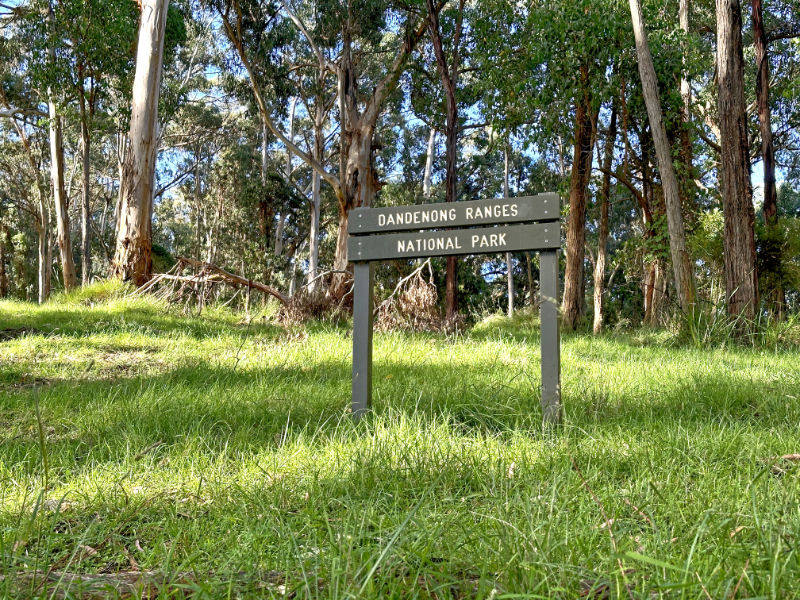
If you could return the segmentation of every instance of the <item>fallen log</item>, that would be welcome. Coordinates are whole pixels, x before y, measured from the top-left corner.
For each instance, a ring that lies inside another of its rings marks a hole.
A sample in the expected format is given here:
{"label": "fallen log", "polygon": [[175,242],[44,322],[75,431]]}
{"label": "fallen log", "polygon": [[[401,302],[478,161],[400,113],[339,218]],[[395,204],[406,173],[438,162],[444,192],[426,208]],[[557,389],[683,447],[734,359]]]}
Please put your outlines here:
{"label": "fallen log", "polygon": [[[245,278],[229,272],[213,264],[184,257],[177,257],[179,263],[199,269],[200,273],[213,274],[215,278],[228,284],[234,287],[242,286],[243,287],[257,290],[274,297],[280,301],[283,305],[287,305],[289,300],[286,296],[276,289],[263,283]],[[190,276],[186,281],[198,281],[197,276]]]}

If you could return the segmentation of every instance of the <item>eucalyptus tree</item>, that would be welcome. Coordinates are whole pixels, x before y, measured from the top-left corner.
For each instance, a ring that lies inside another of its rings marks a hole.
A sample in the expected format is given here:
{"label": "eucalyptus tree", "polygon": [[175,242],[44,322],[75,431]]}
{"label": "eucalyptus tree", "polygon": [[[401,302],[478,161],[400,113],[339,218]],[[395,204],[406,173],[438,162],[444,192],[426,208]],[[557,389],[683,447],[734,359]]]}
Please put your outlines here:
{"label": "eucalyptus tree", "polygon": [[758,302],[758,281],[756,269],[756,253],[754,227],[755,216],[752,201],[752,187],[750,177],[750,156],[744,90],[744,64],[742,38],[742,14],[739,0],[717,0],[717,62],[718,108],[720,127],[720,188],[725,222],[724,253],[726,298],[729,313],[734,316],[742,315],[752,319],[755,315]]}
{"label": "eucalyptus tree", "polygon": [[[14,119],[10,127],[6,124],[0,124],[0,133],[5,138],[0,147],[0,204],[4,205],[3,212],[7,214],[14,210],[19,214],[30,216],[32,228],[38,240],[37,249],[38,274],[37,278],[38,300],[41,304],[49,298],[51,283],[52,251],[50,245],[50,215],[47,182],[43,165],[46,153],[47,139],[42,130],[31,127],[25,120]],[[10,236],[10,222],[5,216],[5,235]]]}
{"label": "eucalyptus tree", "polygon": [[[433,0],[426,0],[429,34],[437,68],[443,88],[446,108],[446,116],[444,128],[446,165],[445,174],[445,202],[457,201],[458,187],[457,154],[458,148],[459,128],[457,91],[459,84],[459,77],[465,50],[462,46],[465,37],[464,33],[465,1],[459,0],[451,16],[452,26],[451,44],[449,56],[445,54],[442,29],[439,17],[439,9]],[[456,316],[457,306],[457,258],[449,255],[446,259],[446,319],[451,322]]]}
{"label": "eucalyptus tree", "polygon": [[[26,178],[28,189],[36,189],[36,202],[23,202],[22,209],[33,218],[33,228],[38,239],[38,301],[43,302],[50,296],[51,282],[50,200],[46,170],[46,157],[47,139],[37,122],[46,115],[40,108],[41,98],[28,72],[23,70],[24,62],[21,51],[22,43],[21,36],[9,35],[0,47],[0,108],[6,111],[6,117],[0,124],[0,132],[7,143],[2,153],[4,157],[4,175],[12,180],[22,176]],[[17,202],[28,197],[26,193],[17,195]]]}
{"label": "eucalyptus tree", "polygon": [[77,100],[81,147],[81,259],[82,284],[88,284],[92,269],[91,250],[91,157],[90,146],[97,110],[101,109],[112,87],[126,81],[133,62],[132,49],[135,45],[135,38],[138,15],[135,4],[110,2],[99,0],[57,0],[54,6],[55,33],[54,42],[58,46],[54,77],[62,89],[73,90]]}
{"label": "eucalyptus tree", "polygon": [[479,3],[483,18],[476,20],[476,36],[485,65],[481,79],[485,85],[484,112],[492,121],[499,121],[507,126],[514,123],[531,123],[542,153],[551,154],[557,139],[571,140],[573,148],[569,186],[569,208],[566,237],[566,271],[562,306],[563,322],[567,328],[576,328],[584,312],[586,217],[587,197],[592,165],[592,150],[601,103],[607,99],[615,85],[610,76],[614,62],[630,30],[626,19],[617,2],[589,0],[546,2],[538,0],[523,4],[502,0]]}
{"label": "eucalyptus tree", "polygon": [[657,77],[645,29],[640,0],[629,0],[638,59],[639,72],[661,179],[665,205],[669,235],[669,243],[673,268],[674,280],[680,307],[686,316],[693,312],[696,301],[696,293],[691,259],[687,250],[679,187],[672,156],[673,152],[667,136],[660,99]]}
{"label": "eucalyptus tree", "polygon": [[152,217],[154,172],[157,146],[157,133],[158,103],[162,73],[164,42],[169,0],[143,0],[139,30],[135,78],[133,88],[133,101],[129,137],[129,144],[122,183],[122,205],[119,210],[119,223],[115,254],[111,268],[111,275],[133,283],[138,286],[146,282],[152,273]]}
{"label": "eucalyptus tree", "polygon": [[[256,0],[219,0],[215,5],[228,38],[246,72],[262,118],[272,133],[295,155],[315,170],[334,191],[339,204],[338,231],[334,263],[335,274],[331,288],[332,296],[342,298],[347,290],[347,229],[350,211],[356,206],[370,206],[380,184],[374,166],[373,137],[376,126],[413,50],[426,31],[427,23],[424,13],[414,4],[389,2],[356,2],[348,0],[321,0],[316,3],[318,19],[311,25],[303,21],[295,7],[286,3],[279,7],[276,3]],[[337,91],[338,171],[326,166],[291,140],[279,120],[277,111],[264,91],[267,86],[274,88],[276,81],[264,81],[255,70],[252,57],[260,48],[252,46],[254,35],[268,23],[275,35],[282,36],[281,22],[291,23],[317,60],[335,75]]]}

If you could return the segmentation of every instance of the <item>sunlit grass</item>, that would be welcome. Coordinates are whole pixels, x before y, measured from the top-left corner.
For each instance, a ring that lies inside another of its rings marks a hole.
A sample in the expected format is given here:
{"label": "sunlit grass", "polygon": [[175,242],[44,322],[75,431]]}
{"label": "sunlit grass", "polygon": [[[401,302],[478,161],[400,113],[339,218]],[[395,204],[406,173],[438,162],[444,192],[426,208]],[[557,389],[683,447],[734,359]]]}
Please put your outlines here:
{"label": "sunlit grass", "polygon": [[[63,299],[45,306],[0,302],[0,367],[0,574],[46,569],[94,574],[142,569],[166,574],[163,597],[188,592],[207,597],[260,597],[295,593],[315,597],[575,597],[579,596],[721,598],[729,596],[788,598],[800,595],[800,470],[772,457],[800,451],[800,352],[795,349],[689,349],[662,332],[563,338],[562,382],[567,422],[561,431],[543,431],[540,424],[538,326],[534,317],[490,318],[462,335],[378,334],[375,339],[374,413],[355,426],[349,418],[350,330],[327,323],[287,329],[259,319],[249,324],[221,309],[190,319],[166,307],[109,290],[105,295]],[[51,591],[12,577],[0,582],[0,596],[48,596]],[[35,403],[38,396],[49,474],[46,490]]]}

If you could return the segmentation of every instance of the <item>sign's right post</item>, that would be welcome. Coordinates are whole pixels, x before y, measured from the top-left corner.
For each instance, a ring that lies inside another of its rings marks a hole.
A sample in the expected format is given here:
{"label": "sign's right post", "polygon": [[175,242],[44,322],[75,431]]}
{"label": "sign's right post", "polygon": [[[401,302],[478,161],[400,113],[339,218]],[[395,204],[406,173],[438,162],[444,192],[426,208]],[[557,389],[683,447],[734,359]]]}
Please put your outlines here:
{"label": "sign's right post", "polygon": [[561,422],[563,411],[561,401],[560,374],[560,344],[558,310],[558,301],[559,263],[558,250],[541,250],[540,255],[540,313],[541,335],[541,402],[544,423],[557,424]]}

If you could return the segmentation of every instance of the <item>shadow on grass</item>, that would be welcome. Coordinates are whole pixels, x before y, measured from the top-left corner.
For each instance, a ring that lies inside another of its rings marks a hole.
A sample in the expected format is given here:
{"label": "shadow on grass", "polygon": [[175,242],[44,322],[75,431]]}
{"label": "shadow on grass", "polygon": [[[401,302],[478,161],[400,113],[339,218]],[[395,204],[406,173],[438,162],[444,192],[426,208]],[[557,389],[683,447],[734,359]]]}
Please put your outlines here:
{"label": "shadow on grass", "polygon": [[[320,361],[298,367],[286,365],[241,369],[231,366],[197,364],[154,375],[121,377],[114,381],[65,381],[40,388],[39,392],[45,426],[52,429],[48,441],[53,455],[79,460],[90,455],[93,460],[113,460],[131,449],[158,442],[170,445],[198,444],[210,451],[252,452],[275,446],[285,429],[309,431],[322,438],[336,430],[349,415],[351,365],[348,356],[339,361]],[[632,432],[668,428],[694,428],[730,424],[770,428],[791,427],[800,420],[800,406],[786,397],[784,386],[754,380],[744,381],[721,375],[698,375],[676,382],[653,381],[650,387],[627,392],[569,378],[563,383],[567,425],[598,437],[626,428]],[[374,413],[367,420],[378,420],[390,412],[401,412],[416,418],[446,420],[465,435],[541,434],[538,371],[527,373],[516,368],[497,371],[492,361],[476,361],[474,372],[467,374],[447,365],[394,363],[377,360],[374,370]],[[4,459],[13,462],[38,453],[32,388],[14,392],[0,408],[0,421],[6,425],[0,435]]]}
{"label": "shadow on grass", "polygon": [[15,331],[24,330],[23,335],[64,336],[80,338],[90,335],[106,332],[115,334],[130,333],[158,336],[182,334],[198,339],[234,335],[246,331],[251,334],[277,335],[282,329],[274,325],[262,322],[242,323],[230,315],[204,314],[202,318],[189,317],[178,314],[175,310],[140,303],[129,306],[124,304],[95,307],[78,312],[71,306],[46,305],[34,311],[17,314],[0,315],[0,331]]}

